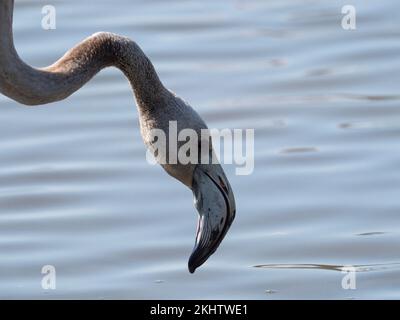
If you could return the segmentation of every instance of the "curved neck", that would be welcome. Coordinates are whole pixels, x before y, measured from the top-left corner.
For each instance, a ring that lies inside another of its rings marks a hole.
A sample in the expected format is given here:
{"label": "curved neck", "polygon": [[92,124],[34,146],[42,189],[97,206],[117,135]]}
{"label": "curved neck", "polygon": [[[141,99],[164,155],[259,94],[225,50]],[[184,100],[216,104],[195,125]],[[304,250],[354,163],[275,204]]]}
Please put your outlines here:
{"label": "curved neck", "polygon": [[127,38],[110,33],[103,32],[92,35],[71,49],[61,58],[49,67],[38,69],[25,64],[19,57],[14,47],[12,27],[14,0],[0,0],[0,92],[14,100],[27,105],[33,105],[44,104],[61,100],[69,96],[80,88],[102,69],[110,66],[114,66],[122,70],[129,80],[133,89],[140,110],[152,109],[154,105],[158,105],[168,95],[169,91],[165,89],[158,77],[151,62],[136,43]]}

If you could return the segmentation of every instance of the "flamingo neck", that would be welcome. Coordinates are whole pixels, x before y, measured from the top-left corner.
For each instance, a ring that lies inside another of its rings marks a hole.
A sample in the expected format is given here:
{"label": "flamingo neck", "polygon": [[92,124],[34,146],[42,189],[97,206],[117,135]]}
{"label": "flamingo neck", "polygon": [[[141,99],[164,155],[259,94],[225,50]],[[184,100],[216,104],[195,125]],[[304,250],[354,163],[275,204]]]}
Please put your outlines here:
{"label": "flamingo neck", "polygon": [[120,69],[130,81],[138,105],[140,110],[150,110],[159,105],[170,95],[169,91],[163,86],[151,62],[135,42],[125,37],[105,32],[96,33],[83,41],[65,53],[65,55],[53,64],[44,68],[34,68],[21,61],[14,47],[12,27],[14,0],[1,0],[0,5],[0,92],[14,100],[27,105],[38,105],[58,101],[64,99],[79,89],[103,68],[114,66]]}

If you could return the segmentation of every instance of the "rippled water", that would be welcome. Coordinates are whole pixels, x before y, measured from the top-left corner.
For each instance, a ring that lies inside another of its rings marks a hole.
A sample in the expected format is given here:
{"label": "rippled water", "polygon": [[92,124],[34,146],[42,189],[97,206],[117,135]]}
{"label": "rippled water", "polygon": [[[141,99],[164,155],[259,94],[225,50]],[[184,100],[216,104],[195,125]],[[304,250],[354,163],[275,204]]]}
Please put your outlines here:
{"label": "rippled water", "polygon": [[[57,11],[57,30],[41,30],[41,8],[47,1],[17,1],[14,21],[16,47],[24,60],[35,66],[45,66],[56,60],[69,48],[93,32],[104,30],[124,34],[136,40],[152,60],[165,85],[189,101],[213,128],[256,128],[256,154],[254,174],[236,177],[233,166],[225,166],[237,199],[237,218],[230,232],[215,255],[192,276],[185,267],[193,245],[196,220],[191,191],[165,174],[161,167],[148,166],[138,127],[137,113],[127,82],[118,70],[105,70],[81,90],[65,101],[41,107],[27,108],[0,96],[0,298],[219,298],[288,299],[297,298],[400,298],[400,152],[400,97],[399,90],[400,13],[398,1],[351,1],[357,10],[357,31],[346,31],[341,28],[341,8],[347,1],[288,0],[278,1],[54,1]],[[57,272],[57,290],[41,289],[42,265],[55,265]],[[357,290],[342,290],[342,266],[355,266]]]}

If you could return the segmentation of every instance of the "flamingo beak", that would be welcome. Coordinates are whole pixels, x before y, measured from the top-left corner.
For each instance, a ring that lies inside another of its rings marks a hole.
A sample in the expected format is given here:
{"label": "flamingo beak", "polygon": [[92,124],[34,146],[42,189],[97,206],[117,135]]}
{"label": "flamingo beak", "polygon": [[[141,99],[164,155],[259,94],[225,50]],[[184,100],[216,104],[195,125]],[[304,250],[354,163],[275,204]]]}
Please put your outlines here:
{"label": "flamingo beak", "polygon": [[209,164],[205,165],[197,165],[193,175],[192,189],[194,196],[194,203],[199,215],[195,244],[194,248],[188,262],[188,267],[191,274],[210,257],[217,249],[227,232],[234,219],[236,210],[234,197],[231,188],[222,168],[219,164]]}

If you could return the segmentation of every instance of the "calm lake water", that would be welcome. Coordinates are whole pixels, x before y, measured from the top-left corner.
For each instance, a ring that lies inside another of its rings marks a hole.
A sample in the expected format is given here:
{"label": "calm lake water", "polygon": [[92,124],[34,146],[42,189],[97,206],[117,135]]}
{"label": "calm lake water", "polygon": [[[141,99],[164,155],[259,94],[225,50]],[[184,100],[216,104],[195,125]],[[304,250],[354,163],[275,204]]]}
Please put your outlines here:
{"label": "calm lake water", "polygon": [[[233,165],[224,166],[235,193],[237,204],[236,220],[218,251],[193,275],[187,271],[187,261],[193,247],[197,213],[193,206],[191,191],[169,176],[158,166],[150,166],[145,160],[145,149],[138,130],[138,116],[128,83],[118,70],[106,69],[77,93],[65,101],[35,108],[27,108],[0,96],[0,298],[189,299],[297,299],[400,298],[400,63],[400,5],[396,0],[376,1],[351,0],[357,11],[357,31],[347,31],[341,28],[341,9],[348,1],[287,0],[279,1],[127,1],[27,1],[17,0],[14,22],[16,47],[24,61],[36,66],[48,66],[80,40],[97,31],[112,31],[134,38],[152,60],[166,86],[190,102],[212,128],[255,128],[255,170],[250,176],[236,176]],[[57,30],[45,31],[41,28],[42,6],[50,2],[57,8]],[[57,290],[44,290],[41,286],[43,265],[55,265],[57,274]],[[355,266],[357,290],[342,290],[342,266]]]}

